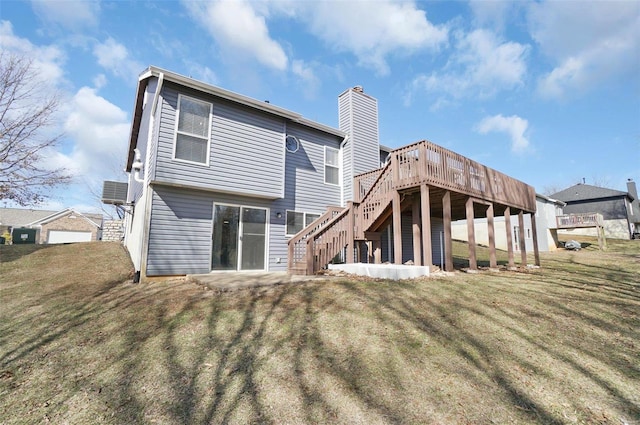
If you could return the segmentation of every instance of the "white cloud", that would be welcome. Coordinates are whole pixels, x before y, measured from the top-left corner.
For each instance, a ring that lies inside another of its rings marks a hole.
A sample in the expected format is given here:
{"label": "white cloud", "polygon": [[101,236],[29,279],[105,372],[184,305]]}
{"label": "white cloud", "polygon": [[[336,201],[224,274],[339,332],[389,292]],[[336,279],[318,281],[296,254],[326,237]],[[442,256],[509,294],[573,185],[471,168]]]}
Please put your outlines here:
{"label": "white cloud", "polygon": [[58,1],[44,0],[31,0],[33,11],[46,23],[59,25],[69,30],[76,30],[84,28],[93,28],[97,26],[100,9],[100,5],[99,1],[78,0],[66,0],[62,3]]}
{"label": "white cloud", "polygon": [[73,150],[67,155],[60,153],[54,157],[53,161],[70,169],[77,175],[90,182],[98,182],[117,173],[123,168],[126,155],[127,139],[129,131],[129,121],[125,112],[96,93],[96,90],[88,87],[82,87],[75,95],[70,103],[68,114],[65,123],[65,135],[74,142]]}
{"label": "white cloud", "polygon": [[187,67],[189,76],[201,81],[214,85],[218,85],[218,78],[215,72],[211,69],[196,62],[187,59],[183,61]]}
{"label": "white cloud", "polygon": [[414,2],[399,2],[388,0],[382,0],[374,3],[359,1],[322,1],[286,3],[296,17],[309,25],[309,30],[331,47],[342,52],[349,52],[355,55],[361,65],[375,69],[379,74],[386,74],[390,71],[386,57],[396,54],[410,54],[427,49],[432,51],[447,43],[448,29],[444,26],[436,26],[428,20],[425,11],[418,8]]}
{"label": "white cloud", "polygon": [[530,144],[526,134],[528,127],[528,121],[516,115],[505,117],[501,114],[493,116],[486,117],[477,124],[474,128],[475,131],[481,134],[486,134],[490,132],[496,132],[508,134],[511,140],[511,151],[517,153],[521,153],[529,149]]}
{"label": "white cloud", "polygon": [[476,24],[481,27],[489,27],[500,32],[503,30],[508,17],[514,8],[519,7],[519,3],[503,0],[470,0],[469,5],[474,17]]}
{"label": "white cloud", "polygon": [[[425,90],[431,93],[437,93],[457,99],[465,97],[476,97],[485,98],[494,96],[498,91],[515,88],[522,85],[527,71],[526,60],[529,47],[515,42],[503,42],[491,31],[479,29],[466,34],[459,35],[456,44],[456,51],[451,57],[447,65],[442,72],[434,72],[428,75],[422,74],[415,77],[410,86],[410,93],[405,97],[409,103],[412,95],[417,90]],[[447,103],[445,99],[438,99],[435,104]]]}
{"label": "white cloud", "polygon": [[102,67],[108,70],[115,75],[127,81],[137,81],[137,77],[144,69],[144,65],[133,59],[131,59],[127,48],[110,37],[105,42],[96,44],[93,49],[93,53]]}
{"label": "white cloud", "polygon": [[0,21],[0,49],[7,52],[22,55],[32,60],[32,66],[42,81],[50,87],[54,87],[62,83],[64,74],[63,67],[66,57],[63,51],[54,46],[37,46],[33,44],[27,39],[16,36],[13,32],[13,27],[10,21]]}
{"label": "white cloud", "polygon": [[203,26],[216,41],[220,49],[224,50],[231,57],[239,55],[252,57],[265,66],[278,70],[286,70],[288,65],[288,58],[280,44],[271,38],[266,22],[265,8],[255,9],[252,3],[242,0],[236,1],[222,1],[204,2],[184,1],[183,3],[193,18]]}
{"label": "white cloud", "polygon": [[624,1],[554,2],[546,1],[539,3],[531,3],[528,10],[528,18],[529,30],[533,38],[539,45],[542,52],[555,61],[555,67],[540,79],[538,87],[539,93],[545,97],[562,98],[573,93],[587,91],[605,81],[622,75],[633,74],[637,76],[640,63],[640,2]]}
{"label": "white cloud", "polygon": [[308,64],[301,60],[294,60],[292,63],[292,72],[300,81],[304,95],[308,98],[314,97],[318,90],[320,86],[320,81],[313,69],[311,65]]}

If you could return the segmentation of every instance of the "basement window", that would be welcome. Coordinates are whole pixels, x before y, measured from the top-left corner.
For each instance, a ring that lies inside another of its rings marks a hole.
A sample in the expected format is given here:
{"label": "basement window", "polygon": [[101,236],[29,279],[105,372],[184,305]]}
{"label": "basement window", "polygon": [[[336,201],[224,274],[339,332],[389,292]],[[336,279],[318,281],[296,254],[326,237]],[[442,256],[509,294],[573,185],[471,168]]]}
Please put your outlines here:
{"label": "basement window", "polygon": [[290,211],[286,211],[286,236],[292,236],[298,233],[315,220],[320,217],[320,214],[307,213],[303,212]]}

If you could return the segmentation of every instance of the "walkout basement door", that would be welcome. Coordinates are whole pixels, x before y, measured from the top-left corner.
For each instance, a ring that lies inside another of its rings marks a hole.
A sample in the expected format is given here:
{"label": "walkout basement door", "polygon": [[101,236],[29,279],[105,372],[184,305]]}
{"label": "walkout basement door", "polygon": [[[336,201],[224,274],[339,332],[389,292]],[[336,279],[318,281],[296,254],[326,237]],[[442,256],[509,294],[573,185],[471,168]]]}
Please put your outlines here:
{"label": "walkout basement door", "polygon": [[72,231],[68,231],[53,230],[49,231],[47,243],[51,244],[64,243],[83,242],[87,242],[91,241],[92,232]]}
{"label": "walkout basement door", "polygon": [[267,218],[267,209],[241,206],[214,204],[214,217],[212,241],[212,261],[211,266],[212,270],[265,270],[266,266]]}

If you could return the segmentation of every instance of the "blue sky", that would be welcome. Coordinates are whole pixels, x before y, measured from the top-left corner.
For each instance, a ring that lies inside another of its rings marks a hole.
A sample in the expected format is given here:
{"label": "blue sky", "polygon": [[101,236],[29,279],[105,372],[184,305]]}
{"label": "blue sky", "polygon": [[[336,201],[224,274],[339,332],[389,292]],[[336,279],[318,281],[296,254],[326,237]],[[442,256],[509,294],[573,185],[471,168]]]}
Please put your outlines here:
{"label": "blue sky", "polygon": [[125,180],[124,168],[137,76],[151,64],[298,112],[308,118],[337,128],[337,95],[347,88],[361,84],[367,93],[378,99],[381,143],[396,148],[425,138],[534,186],[539,193],[554,187],[559,190],[581,181],[625,191],[628,177],[640,182],[640,1],[551,1],[529,2],[487,1],[263,1],[20,1],[4,0],[0,5],[0,49],[32,56],[35,66],[63,101],[55,123],[65,136],[59,150],[48,154],[49,163],[68,167],[76,177],[74,185],[56,192],[43,208],[74,207],[86,212],[98,208],[102,179]]}

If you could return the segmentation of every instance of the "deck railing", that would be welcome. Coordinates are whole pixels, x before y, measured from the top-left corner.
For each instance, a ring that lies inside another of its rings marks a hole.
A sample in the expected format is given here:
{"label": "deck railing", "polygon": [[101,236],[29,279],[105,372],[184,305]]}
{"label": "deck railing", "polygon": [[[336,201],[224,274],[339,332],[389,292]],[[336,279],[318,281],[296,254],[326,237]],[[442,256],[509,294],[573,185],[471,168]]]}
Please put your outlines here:
{"label": "deck railing", "polygon": [[[328,264],[350,244],[353,243],[353,229],[354,205],[350,202],[348,207],[338,213],[325,225],[312,235],[306,239],[306,274],[315,274],[323,267]],[[346,262],[352,262],[352,259],[345,259]]]}
{"label": "deck railing", "polygon": [[392,151],[390,164],[381,169],[356,176],[354,180],[355,197],[356,201],[364,201],[374,176],[379,173],[378,179],[388,167],[392,169],[392,189],[403,189],[413,187],[425,183],[432,186],[446,189],[531,212],[535,211],[535,190],[531,186],[454,152],[427,141],[422,141]]}
{"label": "deck railing", "polygon": [[346,208],[331,206],[318,218],[309,225],[292,237],[288,242],[288,269],[292,270],[296,264],[306,262],[307,239],[309,238],[332,221],[335,216],[342,212]]}
{"label": "deck railing", "polygon": [[562,228],[566,229],[570,228],[591,227],[603,227],[603,216],[598,213],[579,213],[577,214],[573,214],[561,215],[556,217],[557,224],[557,228]]}

